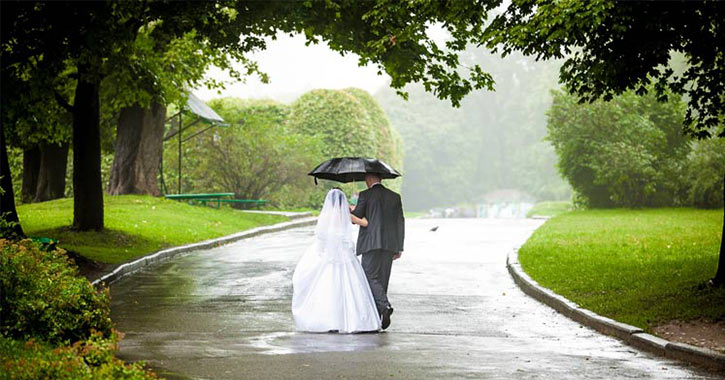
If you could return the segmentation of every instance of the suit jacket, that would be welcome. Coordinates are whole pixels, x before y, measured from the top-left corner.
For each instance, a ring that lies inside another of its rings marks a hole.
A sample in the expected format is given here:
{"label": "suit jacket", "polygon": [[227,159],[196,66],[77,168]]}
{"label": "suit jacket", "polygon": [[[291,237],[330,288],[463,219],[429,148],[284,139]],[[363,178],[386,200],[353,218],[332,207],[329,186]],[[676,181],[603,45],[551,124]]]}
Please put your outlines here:
{"label": "suit jacket", "polygon": [[386,188],[381,184],[377,184],[360,193],[357,205],[353,211],[354,215],[360,218],[366,217],[368,221],[368,227],[360,227],[357,243],[357,251],[358,255],[374,250],[384,250],[396,253],[403,251],[404,243],[404,217],[400,195]]}

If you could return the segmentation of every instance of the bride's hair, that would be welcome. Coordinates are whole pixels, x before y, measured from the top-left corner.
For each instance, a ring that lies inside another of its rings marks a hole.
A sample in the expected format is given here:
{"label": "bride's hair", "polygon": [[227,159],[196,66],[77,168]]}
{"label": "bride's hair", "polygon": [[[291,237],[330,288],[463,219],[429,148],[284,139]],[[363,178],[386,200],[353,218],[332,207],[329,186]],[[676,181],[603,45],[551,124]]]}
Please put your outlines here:
{"label": "bride's hair", "polygon": [[328,199],[332,201],[332,206],[336,206],[340,205],[345,204],[347,203],[347,199],[345,194],[344,193],[341,189],[337,187],[333,187],[327,194],[325,203],[327,203]]}
{"label": "bride's hair", "polygon": [[333,188],[327,193],[324,204],[320,212],[315,230],[315,234],[319,241],[322,249],[321,254],[330,255],[343,249],[354,250],[354,245],[352,241],[352,225],[346,195],[339,189]]}
{"label": "bride's hair", "polygon": [[317,231],[328,230],[331,228],[335,230],[346,230],[350,224],[350,220],[347,197],[340,189],[332,188],[327,194],[318,219],[318,226]]}

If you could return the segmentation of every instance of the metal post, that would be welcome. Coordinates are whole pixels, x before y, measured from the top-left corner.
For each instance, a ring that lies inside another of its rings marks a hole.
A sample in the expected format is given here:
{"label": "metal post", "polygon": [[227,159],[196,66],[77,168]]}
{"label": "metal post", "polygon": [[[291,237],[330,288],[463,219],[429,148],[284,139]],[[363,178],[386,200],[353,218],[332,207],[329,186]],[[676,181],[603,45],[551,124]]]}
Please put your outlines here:
{"label": "metal post", "polygon": [[178,194],[182,193],[182,155],[182,115],[179,111],[178,134]]}
{"label": "metal post", "polygon": [[[165,183],[164,177],[163,156],[163,147],[162,150],[161,156],[159,162],[160,183],[160,188],[162,192],[164,195],[168,193],[168,190]],[[162,148],[163,146],[163,141],[162,143]]]}

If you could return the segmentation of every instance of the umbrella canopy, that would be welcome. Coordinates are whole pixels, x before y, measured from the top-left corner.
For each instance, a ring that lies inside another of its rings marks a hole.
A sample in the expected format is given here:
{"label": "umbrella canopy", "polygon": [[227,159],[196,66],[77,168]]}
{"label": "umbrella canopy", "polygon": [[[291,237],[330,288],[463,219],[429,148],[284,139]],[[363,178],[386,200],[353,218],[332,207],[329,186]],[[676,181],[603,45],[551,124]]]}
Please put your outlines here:
{"label": "umbrella canopy", "polygon": [[341,157],[328,160],[320,164],[307,175],[315,176],[315,180],[319,178],[346,183],[354,181],[364,181],[366,173],[373,173],[378,174],[384,179],[392,179],[401,175],[391,166],[380,160],[372,158],[346,157]]}

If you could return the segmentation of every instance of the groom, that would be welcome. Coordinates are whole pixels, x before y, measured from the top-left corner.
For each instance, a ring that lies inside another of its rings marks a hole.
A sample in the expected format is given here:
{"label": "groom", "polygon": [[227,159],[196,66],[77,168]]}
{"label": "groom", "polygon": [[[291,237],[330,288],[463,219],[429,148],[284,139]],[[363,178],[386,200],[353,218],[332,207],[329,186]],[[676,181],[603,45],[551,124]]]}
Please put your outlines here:
{"label": "groom", "polygon": [[379,174],[367,173],[365,179],[368,189],[360,193],[357,206],[350,212],[360,218],[366,217],[368,221],[368,226],[360,228],[357,243],[357,254],[362,256],[361,263],[365,273],[379,313],[382,319],[382,328],[386,329],[390,324],[390,317],[393,311],[387,296],[388,285],[393,260],[400,258],[403,252],[404,230],[404,219],[400,195],[384,187],[381,183],[381,178]]}

